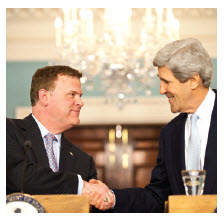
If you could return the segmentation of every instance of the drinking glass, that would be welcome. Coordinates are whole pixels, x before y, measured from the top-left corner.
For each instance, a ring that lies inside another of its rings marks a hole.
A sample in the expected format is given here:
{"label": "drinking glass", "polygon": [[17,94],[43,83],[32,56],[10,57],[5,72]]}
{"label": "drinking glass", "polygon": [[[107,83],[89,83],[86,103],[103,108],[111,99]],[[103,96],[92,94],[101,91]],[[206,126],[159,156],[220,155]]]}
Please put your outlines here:
{"label": "drinking glass", "polygon": [[182,170],[182,177],[185,189],[186,195],[202,195],[204,190],[204,186],[206,174],[206,171],[204,170]]}

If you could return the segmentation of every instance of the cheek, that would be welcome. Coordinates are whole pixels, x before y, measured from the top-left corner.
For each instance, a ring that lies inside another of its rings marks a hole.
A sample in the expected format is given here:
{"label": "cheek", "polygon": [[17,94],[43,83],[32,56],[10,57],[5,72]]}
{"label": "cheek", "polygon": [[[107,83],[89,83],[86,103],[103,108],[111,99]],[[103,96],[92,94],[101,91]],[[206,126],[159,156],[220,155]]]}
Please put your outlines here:
{"label": "cheek", "polygon": [[70,109],[74,107],[75,105],[75,100],[73,99],[68,99],[67,101],[66,99],[65,105],[66,103],[66,107]]}
{"label": "cheek", "polygon": [[56,100],[58,101],[53,101],[51,104],[51,109],[55,111],[54,112],[56,116],[59,115],[57,116],[61,115],[65,115],[65,114],[67,111],[69,106],[68,105],[65,101],[61,100]]}
{"label": "cheek", "polygon": [[188,86],[184,85],[186,86],[183,86],[180,90],[179,96],[179,100],[183,103],[185,103],[191,99],[191,93],[188,88]]}
{"label": "cheek", "polygon": [[61,106],[65,107],[69,107],[74,103],[74,99],[70,97],[63,97],[65,98],[61,99],[60,104],[61,102]]}
{"label": "cheek", "polygon": [[51,110],[53,112],[58,112],[56,111],[60,109],[60,105],[57,101],[53,100],[50,100],[52,101],[50,102],[48,107],[50,111]]}

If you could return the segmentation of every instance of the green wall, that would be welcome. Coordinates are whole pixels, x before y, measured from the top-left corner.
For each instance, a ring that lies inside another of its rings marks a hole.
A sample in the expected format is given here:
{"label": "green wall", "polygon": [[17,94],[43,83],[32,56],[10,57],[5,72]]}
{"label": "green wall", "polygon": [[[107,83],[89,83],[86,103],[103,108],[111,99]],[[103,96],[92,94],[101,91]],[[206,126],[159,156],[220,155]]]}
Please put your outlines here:
{"label": "green wall", "polygon": [[[37,69],[45,66],[49,63],[45,61],[40,62],[35,61],[29,62],[20,62],[22,61],[16,62],[11,61],[6,63],[6,116],[12,118],[14,117],[15,107],[18,106],[30,106],[30,97],[29,95],[30,91],[30,87],[32,76]],[[87,92],[84,86],[83,91],[83,97],[99,96],[100,97],[104,95],[103,91],[99,90],[92,92]],[[213,59],[214,73],[214,78],[210,88],[217,88],[217,59]],[[159,80],[157,80],[158,84],[152,88],[152,96],[159,96]],[[98,77],[95,82],[94,86],[100,86],[100,81]],[[138,92],[138,96],[144,96],[144,92]]]}

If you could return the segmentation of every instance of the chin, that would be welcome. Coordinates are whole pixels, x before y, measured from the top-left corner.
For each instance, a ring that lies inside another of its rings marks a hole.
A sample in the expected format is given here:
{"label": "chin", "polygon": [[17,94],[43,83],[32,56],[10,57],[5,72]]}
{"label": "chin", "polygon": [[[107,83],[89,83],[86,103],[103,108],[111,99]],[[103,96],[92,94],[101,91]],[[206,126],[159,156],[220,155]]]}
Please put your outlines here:
{"label": "chin", "polygon": [[171,107],[171,112],[174,113],[178,113],[180,111]]}
{"label": "chin", "polygon": [[72,122],[73,126],[78,125],[80,123],[80,119],[79,118],[77,119]]}

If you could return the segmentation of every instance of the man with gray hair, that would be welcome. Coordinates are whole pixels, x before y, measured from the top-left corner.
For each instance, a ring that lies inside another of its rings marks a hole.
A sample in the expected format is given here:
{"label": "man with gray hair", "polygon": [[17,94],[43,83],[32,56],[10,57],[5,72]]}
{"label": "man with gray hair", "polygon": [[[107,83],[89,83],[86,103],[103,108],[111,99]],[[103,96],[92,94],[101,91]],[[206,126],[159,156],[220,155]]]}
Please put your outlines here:
{"label": "man with gray hair", "polygon": [[[207,52],[202,45],[197,39],[189,38],[188,39],[178,40],[168,44],[159,51],[154,58],[153,65],[158,68],[158,76],[160,80],[160,94],[166,95],[170,104],[171,112],[175,113],[179,112],[180,114],[163,127],[160,134],[159,143],[159,152],[157,158],[157,164],[153,170],[150,184],[144,188],[113,189],[116,199],[112,212],[164,212],[164,203],[168,198],[169,195],[174,195],[185,194],[184,187],[181,174],[181,170],[206,170],[206,177],[204,190],[204,194],[217,194],[217,92],[209,87],[213,76],[213,68],[211,60]],[[91,182],[97,184],[103,184],[93,179]]]}

